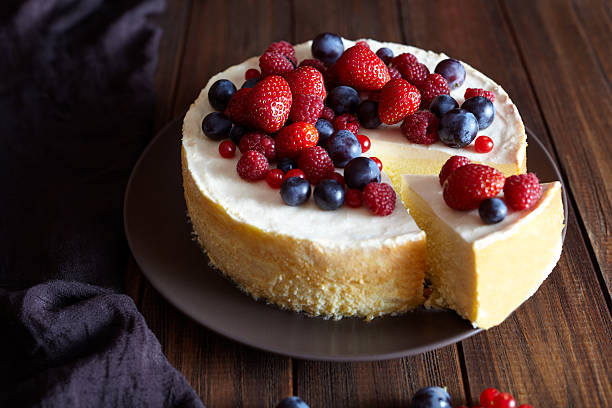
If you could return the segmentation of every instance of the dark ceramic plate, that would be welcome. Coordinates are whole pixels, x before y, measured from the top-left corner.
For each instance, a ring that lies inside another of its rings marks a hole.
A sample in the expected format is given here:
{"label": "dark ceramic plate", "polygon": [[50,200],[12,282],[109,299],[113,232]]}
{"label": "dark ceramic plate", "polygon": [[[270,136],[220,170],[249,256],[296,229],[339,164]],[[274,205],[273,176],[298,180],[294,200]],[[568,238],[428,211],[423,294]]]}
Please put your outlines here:
{"label": "dark ceramic plate", "polygon": [[[246,295],[209,265],[209,260],[192,237],[183,197],[180,162],[180,148],[182,116],[169,124],[158,134],[141,156],[131,175],[125,198],[124,217],[126,234],[135,260],[152,285],[172,304],[199,323],[212,330],[239,342],[261,349],[298,358],[341,361],[380,360],[418,354],[457,342],[480,332],[452,311],[419,309],[400,316],[379,318],[368,322],[359,319],[325,320],[283,310],[254,300]],[[529,141],[528,153],[530,170],[536,172],[542,181],[561,180],[559,172],[545,148],[533,134],[528,131]]]}

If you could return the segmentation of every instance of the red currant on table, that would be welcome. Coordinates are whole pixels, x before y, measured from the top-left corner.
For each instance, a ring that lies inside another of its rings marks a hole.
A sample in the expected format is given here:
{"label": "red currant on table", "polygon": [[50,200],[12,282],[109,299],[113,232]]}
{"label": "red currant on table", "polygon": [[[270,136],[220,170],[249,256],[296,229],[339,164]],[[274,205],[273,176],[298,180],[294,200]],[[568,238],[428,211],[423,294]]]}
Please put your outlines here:
{"label": "red currant on table", "polygon": [[346,192],[345,197],[345,202],[348,206],[353,208],[357,208],[362,206],[361,191],[358,189],[350,189]]}
{"label": "red currant on table", "polygon": [[475,149],[477,153],[487,153],[491,151],[493,149],[494,145],[492,139],[487,136],[480,136],[476,138],[475,143]]}
{"label": "red currant on table", "polygon": [[283,183],[285,174],[282,170],[278,169],[272,169],[267,173],[266,177],[266,181],[271,188],[275,188],[276,189],[280,188]]}
{"label": "red currant on table", "polygon": [[484,407],[486,408],[493,407],[495,397],[500,393],[497,389],[493,388],[488,388],[481,393],[480,398],[480,404]]}
{"label": "red currant on table", "polygon": [[494,408],[516,408],[516,402],[512,395],[504,392],[497,395],[494,400]]}
{"label": "red currant on table", "polygon": [[219,151],[220,155],[224,158],[230,158],[234,157],[236,151],[236,147],[235,143],[229,140],[225,140],[219,144]]}
{"label": "red currant on table", "polygon": [[381,172],[383,168],[383,165],[381,161],[376,157],[373,156],[369,158],[374,161],[379,169]]}
{"label": "red currant on table", "polygon": [[362,153],[366,152],[370,149],[371,145],[371,141],[370,140],[367,136],[363,135],[358,135],[356,136],[362,148]]}
{"label": "red currant on table", "polygon": [[298,177],[304,179],[306,178],[305,173],[300,169],[292,169],[285,174],[284,178],[285,180],[292,177]]}
{"label": "red currant on table", "polygon": [[256,69],[250,68],[252,69],[248,69],[245,73],[245,80],[260,78],[261,75],[259,71]]}

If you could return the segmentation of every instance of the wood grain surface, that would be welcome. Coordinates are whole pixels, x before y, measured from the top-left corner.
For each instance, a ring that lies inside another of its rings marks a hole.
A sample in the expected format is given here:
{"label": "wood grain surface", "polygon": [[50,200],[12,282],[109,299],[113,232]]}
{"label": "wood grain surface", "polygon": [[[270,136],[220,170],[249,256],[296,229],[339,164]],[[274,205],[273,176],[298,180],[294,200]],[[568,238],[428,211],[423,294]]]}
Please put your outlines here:
{"label": "wood grain surface", "polygon": [[367,363],[339,363],[306,361],[273,355],[234,342],[201,327],[166,302],[145,279],[132,260],[127,267],[127,292],[136,302],[172,364],[183,373],[208,407],[274,407],[281,398],[293,394],[300,395],[313,407],[408,407],[412,393],[425,385],[447,385],[455,405],[476,403],[481,390],[493,386],[513,394],[520,402],[539,407],[612,407],[612,335],[610,290],[612,283],[612,243],[610,218],[612,214],[612,107],[610,80],[612,57],[611,4],[603,0],[575,1],[566,0],[370,1],[239,1],[167,0],[166,11],[153,19],[164,29],[156,78],[157,96],[156,130],[188,108],[210,76],[228,66],[262,52],[269,43],[283,39],[296,43],[312,39],[318,32],[329,31],[351,38],[367,38],[406,43],[462,59],[503,85],[517,105],[525,123],[545,143],[563,173],[570,205],[567,235],[561,260],[541,289],[501,325],[454,345],[414,357]]}

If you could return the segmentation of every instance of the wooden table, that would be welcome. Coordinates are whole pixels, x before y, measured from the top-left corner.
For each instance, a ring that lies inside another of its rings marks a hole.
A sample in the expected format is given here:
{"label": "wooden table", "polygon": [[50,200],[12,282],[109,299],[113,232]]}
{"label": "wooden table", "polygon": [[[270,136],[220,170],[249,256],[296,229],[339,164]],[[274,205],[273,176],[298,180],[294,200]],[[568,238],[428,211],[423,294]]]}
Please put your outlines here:
{"label": "wooden table", "polygon": [[538,407],[612,407],[612,333],[611,316],[612,210],[612,142],[610,76],[612,72],[610,3],[603,0],[581,1],[562,0],[452,1],[234,1],[168,0],[165,14],[154,18],[164,29],[156,78],[158,95],[156,129],[186,109],[212,74],[263,51],[270,42],[284,39],[296,44],[313,38],[318,32],[331,31],[353,39],[363,37],[409,44],[459,57],[503,85],[517,105],[526,125],[547,144],[562,172],[569,199],[569,220],[563,253],[559,263],[539,291],[501,325],[459,343],[415,357],[368,363],[328,363],[286,358],[238,344],[199,326],[167,303],[144,278],[132,261],[128,269],[128,290],[158,338],[170,362],[183,373],[208,407],[274,407],[281,398],[293,394],[303,397],[312,407],[407,407],[413,392],[426,385],[446,385],[456,405],[477,401],[480,392],[490,385],[511,393],[520,401]]}

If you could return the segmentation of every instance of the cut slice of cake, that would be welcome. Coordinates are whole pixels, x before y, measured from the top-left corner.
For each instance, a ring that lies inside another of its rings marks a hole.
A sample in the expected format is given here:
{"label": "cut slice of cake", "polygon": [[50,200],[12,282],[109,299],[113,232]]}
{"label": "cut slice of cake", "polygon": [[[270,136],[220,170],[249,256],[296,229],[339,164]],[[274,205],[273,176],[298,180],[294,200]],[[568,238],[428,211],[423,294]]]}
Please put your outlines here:
{"label": "cut slice of cake", "polygon": [[437,176],[403,175],[402,180],[402,198],[411,215],[427,235],[427,267],[426,278],[430,281],[433,292],[426,303],[431,306],[451,308],[468,320],[476,327],[489,328],[500,323],[536,291],[555,266],[561,254],[564,213],[559,182],[542,184],[542,197],[531,208],[521,211],[510,211],[503,221],[492,225],[484,224],[477,211],[456,211],[447,206],[442,193],[442,189]]}

